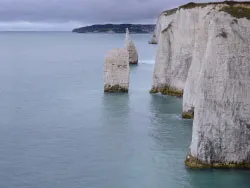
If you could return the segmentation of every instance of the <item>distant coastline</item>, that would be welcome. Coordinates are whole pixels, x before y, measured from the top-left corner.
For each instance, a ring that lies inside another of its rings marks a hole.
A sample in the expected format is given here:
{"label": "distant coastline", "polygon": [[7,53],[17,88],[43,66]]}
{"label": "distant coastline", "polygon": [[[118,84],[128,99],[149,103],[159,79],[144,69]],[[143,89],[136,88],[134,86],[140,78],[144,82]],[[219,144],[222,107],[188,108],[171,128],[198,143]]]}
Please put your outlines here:
{"label": "distant coastline", "polygon": [[105,24],[103,25],[94,25],[83,27],[77,28],[72,31],[72,32],[79,33],[125,33],[127,28],[129,29],[130,33],[153,33],[155,26],[154,24],[120,24]]}

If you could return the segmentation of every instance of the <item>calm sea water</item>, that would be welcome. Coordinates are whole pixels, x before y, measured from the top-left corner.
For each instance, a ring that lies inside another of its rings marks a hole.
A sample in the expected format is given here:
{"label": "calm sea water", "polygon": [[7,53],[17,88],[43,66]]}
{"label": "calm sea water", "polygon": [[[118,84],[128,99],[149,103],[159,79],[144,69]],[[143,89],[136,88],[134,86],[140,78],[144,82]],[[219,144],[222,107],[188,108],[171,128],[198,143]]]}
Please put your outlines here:
{"label": "calm sea water", "polygon": [[103,94],[103,68],[105,53],[110,49],[123,46],[124,35],[56,33],[0,33],[0,168],[0,188],[121,188],[211,188],[215,187],[240,188],[250,188],[250,172],[235,170],[189,170],[185,168],[184,161],[191,138],[192,122],[180,119],[182,99],[149,94],[151,84],[156,46],[146,44],[151,35],[132,35],[138,49],[140,58],[140,65],[131,67],[131,82],[129,94]]}

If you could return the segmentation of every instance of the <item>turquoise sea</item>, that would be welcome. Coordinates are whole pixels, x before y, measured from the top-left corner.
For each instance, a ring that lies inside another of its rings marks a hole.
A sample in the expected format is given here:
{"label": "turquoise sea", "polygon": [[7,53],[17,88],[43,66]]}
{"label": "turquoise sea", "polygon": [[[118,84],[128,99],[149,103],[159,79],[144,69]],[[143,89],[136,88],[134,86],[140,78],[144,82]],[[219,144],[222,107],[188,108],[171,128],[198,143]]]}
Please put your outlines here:
{"label": "turquoise sea", "polygon": [[190,170],[185,167],[184,160],[191,140],[192,126],[192,121],[180,119],[182,99],[173,97],[148,94],[151,86],[155,55],[157,46],[146,44],[152,35],[145,34],[131,35],[139,51],[139,66],[131,66],[130,89],[129,94],[103,94],[103,68],[105,55],[108,50],[118,47],[123,47],[124,41],[124,34],[78,34],[67,32],[1,32],[0,37],[0,169],[0,188],[222,188],[250,188],[250,172],[242,170]]}

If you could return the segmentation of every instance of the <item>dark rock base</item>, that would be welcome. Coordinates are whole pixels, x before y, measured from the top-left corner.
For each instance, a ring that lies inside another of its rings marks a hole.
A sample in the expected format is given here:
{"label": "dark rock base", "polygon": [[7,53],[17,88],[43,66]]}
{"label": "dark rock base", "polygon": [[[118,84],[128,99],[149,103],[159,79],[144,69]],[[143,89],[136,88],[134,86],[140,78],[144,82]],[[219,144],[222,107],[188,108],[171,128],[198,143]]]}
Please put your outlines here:
{"label": "dark rock base", "polygon": [[192,109],[187,112],[183,112],[182,114],[182,118],[185,119],[194,119],[194,109]]}
{"label": "dark rock base", "polygon": [[152,88],[150,92],[151,93],[160,93],[164,95],[168,95],[172,96],[183,97],[183,90],[181,90],[171,87],[163,87],[159,88]]}
{"label": "dark rock base", "polygon": [[138,65],[138,61],[132,61],[134,62],[129,62],[129,64],[136,65]]}
{"label": "dark rock base", "polygon": [[210,164],[201,162],[201,161],[194,157],[190,155],[187,155],[185,162],[185,164],[188,168],[195,169],[213,168],[218,169],[250,169],[250,163],[246,162],[239,162],[241,163],[232,162],[228,163],[214,162]]}
{"label": "dark rock base", "polygon": [[157,41],[150,41],[147,43],[152,44],[158,44]]}
{"label": "dark rock base", "polygon": [[127,93],[128,92],[128,88],[121,87],[120,85],[115,85],[113,86],[109,85],[105,85],[104,88],[104,92],[115,93]]}

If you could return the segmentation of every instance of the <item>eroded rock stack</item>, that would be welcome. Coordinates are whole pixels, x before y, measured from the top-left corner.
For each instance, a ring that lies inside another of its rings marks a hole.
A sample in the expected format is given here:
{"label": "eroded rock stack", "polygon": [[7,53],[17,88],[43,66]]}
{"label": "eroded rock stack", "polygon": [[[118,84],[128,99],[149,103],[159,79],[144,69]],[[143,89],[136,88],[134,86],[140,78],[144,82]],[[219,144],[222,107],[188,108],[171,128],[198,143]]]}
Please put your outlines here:
{"label": "eroded rock stack", "polygon": [[130,30],[126,29],[125,45],[125,49],[128,51],[129,55],[129,63],[132,64],[138,64],[138,55],[137,50],[130,36],[129,31]]}
{"label": "eroded rock stack", "polygon": [[148,43],[151,44],[158,44],[157,36],[156,35],[156,31],[154,31],[154,33],[151,39]]}
{"label": "eroded rock stack", "polygon": [[107,92],[128,92],[129,88],[129,55],[126,49],[114,49],[110,51],[107,54],[104,67],[104,91]]}
{"label": "eroded rock stack", "polygon": [[159,92],[166,94],[180,96],[184,93],[183,104],[184,117],[194,118],[192,140],[189,153],[186,160],[186,165],[193,168],[250,168],[250,61],[250,2],[220,2],[218,3],[203,3],[199,4],[191,3],[180,7],[174,15],[171,22],[167,21],[164,29],[160,32],[158,40],[158,49],[154,74],[152,92]]}

